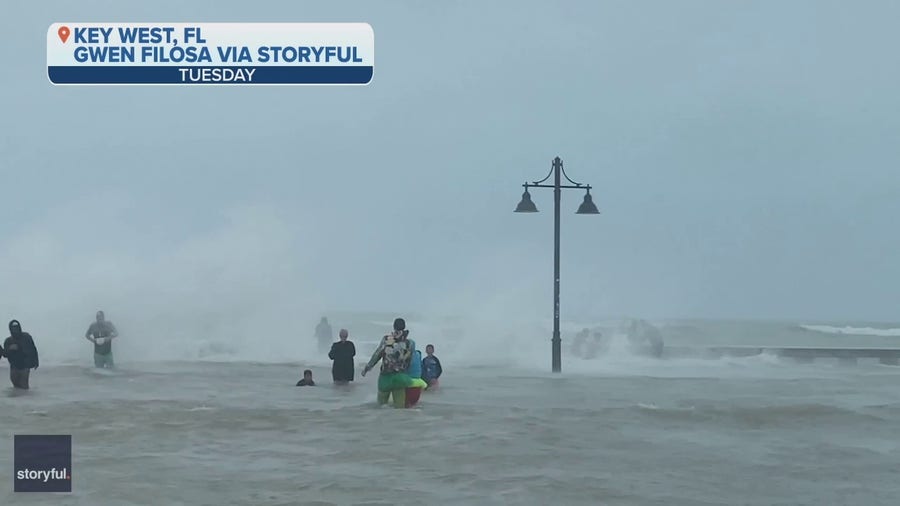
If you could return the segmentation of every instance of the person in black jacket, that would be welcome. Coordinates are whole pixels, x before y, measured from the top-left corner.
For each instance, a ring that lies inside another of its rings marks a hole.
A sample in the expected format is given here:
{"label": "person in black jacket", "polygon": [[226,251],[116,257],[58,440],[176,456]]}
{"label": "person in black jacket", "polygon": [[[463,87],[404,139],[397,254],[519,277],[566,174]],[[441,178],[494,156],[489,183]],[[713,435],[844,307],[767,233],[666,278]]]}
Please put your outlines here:
{"label": "person in black jacket", "polygon": [[355,346],[353,342],[348,340],[348,331],[342,328],[339,333],[340,341],[333,343],[330,351],[328,355],[333,361],[332,374],[334,383],[344,384],[354,380],[354,368]]}
{"label": "person in black jacket", "polygon": [[31,335],[22,331],[20,323],[16,320],[11,320],[8,326],[11,335],[5,341],[3,347],[3,353],[6,357],[10,365],[10,381],[16,389],[29,389],[29,378],[31,369],[37,369],[39,365],[39,359],[38,352]]}

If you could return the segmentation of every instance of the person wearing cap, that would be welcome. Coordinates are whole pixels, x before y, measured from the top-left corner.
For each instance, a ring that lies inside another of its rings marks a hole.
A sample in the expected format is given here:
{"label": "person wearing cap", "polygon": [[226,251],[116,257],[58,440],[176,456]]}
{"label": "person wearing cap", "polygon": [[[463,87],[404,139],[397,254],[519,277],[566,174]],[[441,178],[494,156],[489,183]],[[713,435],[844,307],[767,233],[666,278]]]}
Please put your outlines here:
{"label": "person wearing cap", "polygon": [[21,324],[16,320],[11,320],[8,326],[11,335],[5,340],[2,348],[10,366],[10,380],[14,388],[25,390],[29,389],[29,379],[31,369],[37,369],[39,365],[39,356],[31,334],[22,331]]}
{"label": "person wearing cap", "polygon": [[91,324],[85,334],[85,338],[94,343],[94,362],[96,368],[106,368],[110,369],[115,368],[111,346],[112,339],[118,337],[118,333],[116,328],[111,321],[105,319],[104,311],[97,311],[96,316],[96,321]]}
{"label": "person wearing cap", "polygon": [[381,367],[378,382],[378,403],[384,405],[392,397],[394,408],[406,408],[406,389],[412,384],[412,380],[406,372],[409,367],[413,350],[408,335],[405,322],[402,318],[397,318],[393,324],[393,331],[383,337],[380,343],[362,372],[363,377],[380,361]]}

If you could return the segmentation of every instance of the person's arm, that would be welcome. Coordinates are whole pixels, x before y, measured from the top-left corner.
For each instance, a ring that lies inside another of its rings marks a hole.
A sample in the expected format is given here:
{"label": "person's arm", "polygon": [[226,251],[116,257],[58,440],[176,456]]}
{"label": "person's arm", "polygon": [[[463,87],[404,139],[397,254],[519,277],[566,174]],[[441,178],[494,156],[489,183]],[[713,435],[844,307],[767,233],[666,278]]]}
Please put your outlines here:
{"label": "person's arm", "polygon": [[351,341],[350,343],[350,350],[351,350],[350,354],[350,358],[351,358],[355,357],[356,353],[355,346]]}
{"label": "person's arm", "polygon": [[109,327],[109,331],[110,333],[108,337],[111,338],[115,338],[119,335],[115,325],[111,322],[108,323]]}
{"label": "person's arm", "polygon": [[92,337],[93,330],[94,328],[94,324],[91,324],[87,330],[85,334],[85,338],[90,341],[95,341]]}
{"label": "person's arm", "polygon": [[38,369],[39,365],[39,356],[38,351],[32,337],[29,334],[28,339],[31,348],[34,355],[34,369]]}
{"label": "person's arm", "polygon": [[374,367],[382,357],[383,352],[385,347],[385,340],[383,337],[382,339],[365,368],[364,372],[366,372]]}
{"label": "person's arm", "polygon": [[334,360],[335,358],[335,347],[337,343],[333,343],[330,350],[328,354],[329,359]]}
{"label": "person's arm", "polygon": [[432,358],[434,358],[436,365],[436,375],[435,377],[436,379],[440,377],[442,373],[442,367],[439,359],[436,356]]}

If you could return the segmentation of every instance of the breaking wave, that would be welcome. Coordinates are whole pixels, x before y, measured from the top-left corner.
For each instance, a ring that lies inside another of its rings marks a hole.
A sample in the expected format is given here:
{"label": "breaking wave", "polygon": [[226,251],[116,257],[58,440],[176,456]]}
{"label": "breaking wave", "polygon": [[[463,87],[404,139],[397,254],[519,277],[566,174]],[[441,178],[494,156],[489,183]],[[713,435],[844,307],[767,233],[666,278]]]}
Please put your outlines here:
{"label": "breaking wave", "polygon": [[900,328],[884,328],[862,327],[854,327],[850,326],[838,327],[826,325],[807,325],[805,324],[798,327],[809,331],[830,334],[868,336],[891,337],[900,337]]}

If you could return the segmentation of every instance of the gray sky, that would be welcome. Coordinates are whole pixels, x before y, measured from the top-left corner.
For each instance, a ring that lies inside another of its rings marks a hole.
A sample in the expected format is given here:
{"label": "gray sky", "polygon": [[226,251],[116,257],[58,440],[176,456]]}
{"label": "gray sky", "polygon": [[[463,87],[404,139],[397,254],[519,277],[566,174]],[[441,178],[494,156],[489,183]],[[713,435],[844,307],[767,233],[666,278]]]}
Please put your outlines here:
{"label": "gray sky", "polygon": [[[900,75],[896,55],[900,6],[894,2],[759,1],[513,2],[144,2],[14,2],[4,8],[0,54],[5,67],[0,106],[0,163],[4,192],[0,254],[0,308],[33,319],[55,314],[79,323],[98,306],[136,312],[158,322],[179,311],[294,317],[291,307],[307,318],[324,308],[433,311],[510,318],[550,314],[552,289],[552,191],[533,191],[540,215],[513,215],[523,181],[543,178],[554,155],[562,156],[570,178],[592,184],[602,216],[574,216],[583,194],[569,191],[563,201],[563,317],[736,317],[835,320],[897,320],[900,279],[896,220],[900,213]],[[61,21],[366,21],[375,28],[376,76],[369,87],[53,87],[46,81],[45,36],[49,24]]]}

